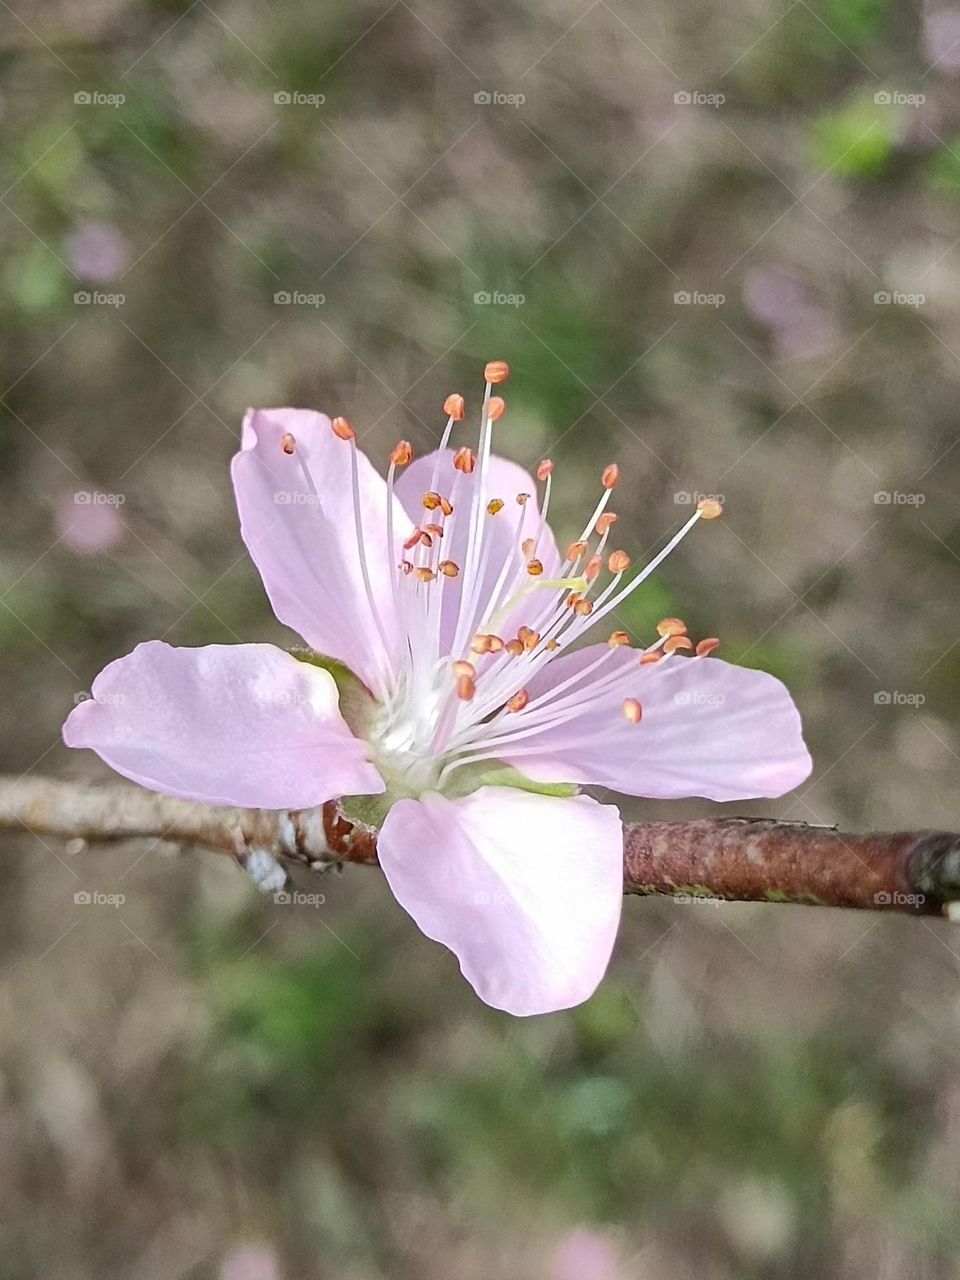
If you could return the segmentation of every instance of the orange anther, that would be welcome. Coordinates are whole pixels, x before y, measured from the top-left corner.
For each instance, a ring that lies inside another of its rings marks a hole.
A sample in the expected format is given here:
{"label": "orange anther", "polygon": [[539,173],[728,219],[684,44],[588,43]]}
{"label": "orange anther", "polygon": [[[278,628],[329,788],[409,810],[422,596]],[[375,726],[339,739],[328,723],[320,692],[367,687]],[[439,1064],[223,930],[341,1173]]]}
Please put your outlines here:
{"label": "orange anther", "polygon": [[586,616],[592,613],[594,607],[593,602],[585,599],[579,599],[574,606],[575,613],[579,616]]}
{"label": "orange anther", "polygon": [[626,646],[630,644],[630,638],[627,632],[621,630],[613,632],[609,638],[608,643],[609,647],[613,648]]}
{"label": "orange anther", "polygon": [[441,496],[440,501],[440,508],[446,518],[453,514],[453,507],[449,500]]}
{"label": "orange anther", "polygon": [[443,411],[455,421],[461,421],[465,415],[466,408],[464,399],[462,395],[454,393],[447,396],[443,404]]}
{"label": "orange anther", "polygon": [[456,469],[465,474],[472,474],[475,468],[475,458],[472,450],[466,447],[462,447],[454,454],[453,464]]}
{"label": "orange anther", "polygon": [[295,447],[296,443],[293,435],[289,433],[285,433],[281,439],[281,447],[284,453],[291,456],[295,451]]}
{"label": "orange anther", "polygon": [[667,639],[663,647],[665,653],[670,654],[675,653],[678,649],[693,650],[693,642],[685,635],[675,635]]}
{"label": "orange anther", "polygon": [[617,486],[619,482],[619,468],[617,464],[610,464],[604,470],[602,474],[602,483],[604,488],[611,489]]}
{"label": "orange anther", "polygon": [[617,522],[618,516],[612,512],[605,512],[601,514],[596,523],[596,529],[598,534],[602,536]]}
{"label": "orange anther", "polygon": [[488,651],[492,653],[502,652],[505,647],[503,640],[498,636],[492,634],[487,636],[488,644]]}
{"label": "orange anther", "polygon": [[687,631],[686,625],[681,619],[675,618],[664,618],[657,625],[657,632],[662,637],[668,637],[681,635],[685,635]]}
{"label": "orange anther", "polygon": [[560,647],[558,641],[551,639],[546,642],[545,648],[550,651],[556,651]]}
{"label": "orange anther", "polygon": [[719,501],[712,499],[701,499],[698,503],[697,509],[700,514],[700,518],[704,520],[710,520],[718,518],[723,513],[723,506]]}
{"label": "orange anther", "polygon": [[522,642],[518,639],[510,639],[504,646],[507,652],[512,656],[520,656],[524,651]]}
{"label": "orange anther", "polygon": [[476,669],[473,664],[468,661],[462,660],[453,662],[452,669],[455,675],[459,677],[466,676],[472,678],[476,678]]}
{"label": "orange anther", "polygon": [[616,550],[609,555],[608,560],[608,567],[611,573],[620,574],[624,572],[630,567],[631,561],[627,553],[622,550]]}
{"label": "orange anther", "polygon": [[351,425],[344,417],[338,416],[333,419],[331,424],[334,434],[339,438],[345,441],[349,441],[355,439],[356,433],[354,429]]}
{"label": "orange anther", "polygon": [[535,577],[542,575],[543,571],[543,565],[540,560],[535,558],[528,561],[526,568],[528,575]]}
{"label": "orange anther", "polygon": [[599,574],[602,567],[602,558],[598,555],[593,555],[587,563],[584,570],[584,575],[588,581],[594,581]]}
{"label": "orange anther", "polygon": [[429,523],[424,526],[424,530],[438,539],[442,538],[444,531],[442,527],[434,523]]}
{"label": "orange anther", "polygon": [[629,723],[636,724],[640,722],[642,718],[642,707],[639,701],[634,698],[628,698],[624,700],[622,709],[624,717]]}
{"label": "orange anther", "polygon": [[538,481],[544,481],[552,474],[554,467],[552,460],[548,459],[543,459],[538,465],[536,474]]}
{"label": "orange anther", "polygon": [[489,399],[486,412],[489,420],[495,422],[499,420],[503,415],[506,407],[505,402],[500,396],[494,396]]}
{"label": "orange anther", "polygon": [[658,651],[650,651],[645,653],[644,653],[640,660],[640,665],[650,665],[659,662],[662,657],[661,653]]}
{"label": "orange anther", "polygon": [[520,638],[525,652],[530,652],[536,648],[540,640],[540,633],[527,629],[527,634]]}
{"label": "orange anther", "polygon": [[408,550],[419,544],[421,537],[421,531],[419,528],[415,528],[411,534],[403,544],[403,549]]}
{"label": "orange anther", "polygon": [[717,649],[721,641],[717,638],[706,638],[697,643],[695,651],[697,656],[705,656]]}
{"label": "orange anther", "polygon": [[578,541],[570,544],[566,552],[566,560],[572,562],[577,560],[585,553],[588,544],[584,541]]}
{"label": "orange anther", "polygon": [[515,713],[523,710],[529,702],[530,696],[527,690],[521,689],[517,693],[507,700],[505,705],[509,711]]}
{"label": "orange anther", "polygon": [[457,694],[459,699],[466,701],[472,700],[475,695],[476,689],[476,684],[474,678],[469,675],[460,675],[457,679]]}
{"label": "orange anther", "polygon": [[485,364],[484,375],[486,381],[493,384],[498,384],[503,382],[509,377],[509,365],[503,361],[492,361]]}
{"label": "orange anther", "polygon": [[409,441],[401,440],[395,447],[390,456],[390,463],[396,466],[407,466],[412,460],[414,455],[412,446]]}

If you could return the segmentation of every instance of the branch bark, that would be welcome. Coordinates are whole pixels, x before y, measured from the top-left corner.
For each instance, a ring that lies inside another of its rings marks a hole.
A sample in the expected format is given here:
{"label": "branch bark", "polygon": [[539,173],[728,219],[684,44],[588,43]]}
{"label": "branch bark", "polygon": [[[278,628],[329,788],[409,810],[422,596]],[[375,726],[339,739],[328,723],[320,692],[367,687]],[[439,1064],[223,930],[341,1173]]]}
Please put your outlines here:
{"label": "branch bark", "polygon": [[[653,822],[624,826],[624,893],[794,903],[939,915],[960,898],[960,834],[936,831],[851,835],[832,829],[766,819],[720,818],[681,822]],[[140,838],[190,845],[231,856],[249,868],[255,859],[284,867],[298,864],[321,870],[343,863],[376,864],[376,830],[347,820],[337,800],[317,809],[286,812],[213,807],[163,796],[126,784],[93,785],[38,778],[0,779],[0,831],[22,830],[89,844]]]}

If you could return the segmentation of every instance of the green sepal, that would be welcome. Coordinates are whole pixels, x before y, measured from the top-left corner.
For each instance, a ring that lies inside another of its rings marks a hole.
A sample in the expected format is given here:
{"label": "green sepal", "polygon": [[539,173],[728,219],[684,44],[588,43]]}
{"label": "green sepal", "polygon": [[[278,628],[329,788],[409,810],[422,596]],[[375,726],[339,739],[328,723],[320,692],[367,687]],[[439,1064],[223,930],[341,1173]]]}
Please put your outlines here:
{"label": "green sepal", "polygon": [[341,714],[353,733],[364,738],[374,722],[379,705],[362,681],[343,663],[305,648],[294,648],[289,652],[297,659],[326,671],[330,674],[336,683],[339,695],[339,706]]}

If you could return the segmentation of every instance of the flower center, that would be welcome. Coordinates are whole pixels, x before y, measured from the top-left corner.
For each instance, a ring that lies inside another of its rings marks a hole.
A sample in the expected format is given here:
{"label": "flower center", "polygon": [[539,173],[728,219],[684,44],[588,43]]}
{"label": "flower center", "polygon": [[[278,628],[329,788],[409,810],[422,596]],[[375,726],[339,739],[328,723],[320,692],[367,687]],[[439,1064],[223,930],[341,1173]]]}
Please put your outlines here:
{"label": "flower center", "polygon": [[[371,583],[361,512],[355,431],[343,418],[333,419],[333,431],[351,451],[355,527],[363,585],[382,647],[382,663],[376,690],[382,709],[368,737],[374,759],[391,788],[409,794],[450,785],[451,777],[466,765],[536,752],[536,735],[579,717],[597,699],[624,690],[623,713],[629,724],[640,724],[643,710],[630,685],[640,665],[668,664],[677,652],[694,648],[681,621],[667,618],[658,626],[658,640],[637,652],[636,664],[613,660],[617,651],[631,644],[627,633],[615,630],[601,654],[543,692],[529,692],[552,659],[565,653],[633,594],[700,520],[720,516],[721,503],[705,499],[649,563],[630,576],[631,559],[624,551],[607,547],[617,516],[607,508],[619,480],[619,467],[612,463],[601,472],[601,494],[580,535],[559,559],[547,523],[555,466],[546,458],[537,467],[538,496],[491,492],[493,428],[506,411],[503,399],[492,392],[510,373],[505,362],[488,363],[477,448],[449,448],[452,432],[465,416],[464,397],[451,394],[444,403],[447,421],[420,504],[424,515],[402,543],[394,530],[396,475],[414,459],[410,444],[402,440],[392,452],[387,478],[387,539],[395,557],[390,567],[390,595],[400,634],[390,634],[377,607]],[[719,642],[707,639],[695,647],[698,658],[712,651]],[[287,436],[283,448],[294,453],[296,441]]]}

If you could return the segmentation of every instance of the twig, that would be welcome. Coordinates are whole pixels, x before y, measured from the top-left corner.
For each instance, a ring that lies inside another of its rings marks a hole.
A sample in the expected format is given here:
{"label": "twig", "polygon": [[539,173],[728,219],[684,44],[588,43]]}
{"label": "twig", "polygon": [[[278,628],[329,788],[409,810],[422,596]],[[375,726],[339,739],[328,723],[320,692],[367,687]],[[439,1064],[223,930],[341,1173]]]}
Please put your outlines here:
{"label": "twig", "polygon": [[[683,822],[657,822],[626,825],[624,839],[624,891],[628,893],[791,903],[936,914],[960,898],[960,835],[934,831],[848,836],[832,829],[766,819],[720,818]],[[28,777],[0,780],[0,831],[28,830],[35,834],[93,843],[144,838],[187,844],[233,856],[246,865],[253,855],[321,869],[340,863],[376,864],[376,831],[347,820],[336,800],[318,809],[287,812],[214,807],[162,796],[124,783],[99,786]]]}

